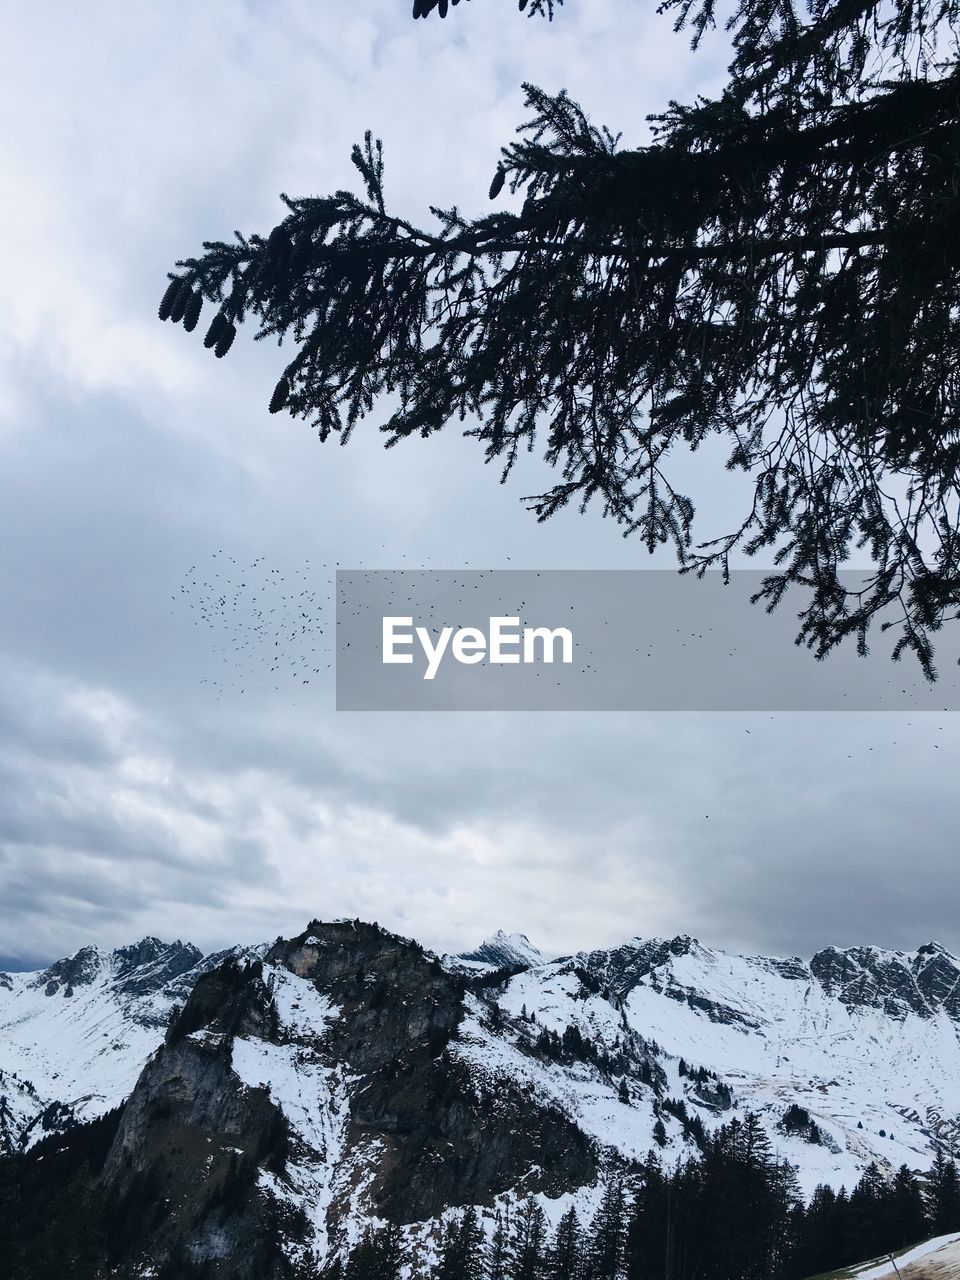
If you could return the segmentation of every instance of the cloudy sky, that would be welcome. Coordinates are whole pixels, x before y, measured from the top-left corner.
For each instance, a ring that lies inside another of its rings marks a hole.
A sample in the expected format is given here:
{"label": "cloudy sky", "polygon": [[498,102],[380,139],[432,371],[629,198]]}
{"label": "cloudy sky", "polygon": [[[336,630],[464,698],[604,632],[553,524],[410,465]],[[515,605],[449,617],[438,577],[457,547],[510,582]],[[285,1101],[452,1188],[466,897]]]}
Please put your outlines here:
{"label": "cloudy sky", "polygon": [[[0,255],[0,952],[8,964],[44,961],[92,940],[110,946],[150,933],[215,946],[300,930],[310,916],[363,915],[444,949],[464,948],[498,927],[521,930],[549,951],[613,943],[631,935],[688,932],[719,946],[804,954],[831,942],[913,947],[933,937],[957,948],[957,718],[948,714],[352,714],[336,711],[325,649],[332,620],[328,589],[334,567],[646,568],[649,558],[598,517],[570,514],[539,527],[521,505],[536,459],[505,488],[458,431],[384,453],[372,420],[345,449],[321,445],[304,424],[265,409],[287,353],[241,336],[227,360],[216,361],[180,329],[156,321],[156,306],[173,262],[234,229],[267,231],[283,215],[277,194],[323,194],[355,183],[348,151],[368,126],[384,139],[389,197],[398,213],[425,221],[429,203],[481,212],[498,155],[522,117],[521,81],[568,91],[629,145],[646,140],[645,114],[720,87],[727,49],[718,33],[694,56],[652,5],[579,0],[552,25],[523,20],[507,0],[474,0],[441,21],[411,22],[407,0],[348,5],[326,0],[168,0],[162,5],[52,1],[8,13],[0,62]],[[309,592],[308,633],[288,638],[301,593]],[[711,486],[701,503],[708,535],[724,507]],[[306,686],[293,668],[309,649],[320,672]],[[256,609],[273,629],[255,630]]]}

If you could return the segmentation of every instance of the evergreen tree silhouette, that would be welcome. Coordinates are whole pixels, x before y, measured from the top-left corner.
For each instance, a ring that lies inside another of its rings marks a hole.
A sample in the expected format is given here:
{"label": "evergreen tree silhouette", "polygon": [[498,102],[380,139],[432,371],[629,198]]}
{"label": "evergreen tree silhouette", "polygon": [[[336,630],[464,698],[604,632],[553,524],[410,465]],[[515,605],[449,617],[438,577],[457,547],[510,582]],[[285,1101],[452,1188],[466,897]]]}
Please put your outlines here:
{"label": "evergreen tree silhouette", "polygon": [[583,1267],[582,1240],[580,1223],[575,1209],[569,1208],[560,1221],[542,1273],[546,1280],[579,1280]]}
{"label": "evergreen tree silhouette", "polygon": [[[960,576],[957,498],[960,461],[960,221],[957,32],[960,0],[846,0],[800,7],[775,0],[744,0],[730,19],[734,54],[724,91],[655,114],[651,141],[626,150],[567,96],[525,84],[527,120],[500,156],[489,194],[524,193],[523,208],[470,217],[448,208],[425,228],[387,209],[382,146],[369,131],[352,152],[364,192],[284,199],[287,215],[268,232],[205,243],[202,254],[182,260],[161,301],[160,316],[193,330],[205,302],[216,308],[203,342],[222,358],[245,323],[261,338],[286,338],[295,348],[268,402],[271,412],[288,411],[341,441],[391,393],[399,401],[383,428],[388,446],[463,423],[504,477],[536,442],[550,471],[544,489],[526,499],[538,519],[594,502],[651,551],[667,544],[687,570],[728,569],[733,553],[770,550],[778,569],[765,577],[759,598],[773,607],[791,582],[804,592],[798,639],[822,656],[849,637],[865,652],[868,627],[886,611],[899,627],[896,654],[913,650],[929,679],[935,676],[931,634],[956,613]],[[708,543],[694,541],[695,499],[681,486],[676,457],[718,443],[726,466],[749,479],[741,517]],[[663,0],[697,45],[714,20],[715,0]],[[861,592],[847,589],[837,572],[859,550],[873,566]],[[448,12],[447,0],[417,0],[417,15]],[[529,11],[552,12],[551,0],[530,0]]]}
{"label": "evergreen tree silhouette", "polygon": [[545,1257],[547,1240],[545,1216],[543,1210],[535,1200],[531,1199],[523,1204],[516,1218],[515,1231],[515,1253],[512,1267],[509,1273],[510,1280],[540,1280]]}
{"label": "evergreen tree silhouette", "polygon": [[931,1231],[935,1236],[960,1231],[960,1179],[955,1161],[945,1158],[942,1152],[938,1150],[929,1181],[928,1192],[928,1207]]}

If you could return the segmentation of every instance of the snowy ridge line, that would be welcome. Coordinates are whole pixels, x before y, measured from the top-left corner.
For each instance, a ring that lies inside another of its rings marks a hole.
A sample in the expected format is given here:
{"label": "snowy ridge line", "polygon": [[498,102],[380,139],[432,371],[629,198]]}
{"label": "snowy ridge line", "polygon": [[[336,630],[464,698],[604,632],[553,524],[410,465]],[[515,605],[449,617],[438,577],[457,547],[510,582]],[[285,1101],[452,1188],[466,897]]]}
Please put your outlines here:
{"label": "snowy ridge line", "polygon": [[[935,942],[904,953],[875,947],[827,948],[809,961],[729,954],[687,937],[630,940],[618,947],[548,959],[522,934],[498,931],[471,952],[441,958],[443,969],[468,983],[459,1035],[450,1050],[495,1098],[497,1080],[512,1080],[557,1108],[613,1159],[640,1160],[662,1130],[663,1155],[671,1160],[695,1149],[695,1123],[707,1132],[748,1111],[757,1113],[778,1154],[795,1166],[806,1194],[821,1182],[851,1186],[872,1160],[885,1170],[928,1168],[936,1151],[954,1152],[960,1130],[960,959]],[[102,1114],[123,1101],[196,981],[226,960],[262,960],[269,947],[235,948],[206,957],[188,943],[150,939],[110,952],[89,946],[37,973],[4,975],[0,983],[0,1151],[28,1147],[40,1137]],[[332,1122],[336,1064],[311,1057],[335,1014],[317,989],[274,965],[263,974],[290,1043],[256,1066],[256,1055],[268,1052],[237,1040],[234,1050],[239,1071],[268,1076],[285,1116],[313,1153],[334,1148]],[[310,1065],[319,1111],[283,1092]],[[384,945],[409,945],[401,936],[380,930]],[[784,1127],[792,1107],[806,1118],[800,1126]],[[300,946],[329,947],[308,930]],[[307,1161],[302,1178],[321,1177]]]}

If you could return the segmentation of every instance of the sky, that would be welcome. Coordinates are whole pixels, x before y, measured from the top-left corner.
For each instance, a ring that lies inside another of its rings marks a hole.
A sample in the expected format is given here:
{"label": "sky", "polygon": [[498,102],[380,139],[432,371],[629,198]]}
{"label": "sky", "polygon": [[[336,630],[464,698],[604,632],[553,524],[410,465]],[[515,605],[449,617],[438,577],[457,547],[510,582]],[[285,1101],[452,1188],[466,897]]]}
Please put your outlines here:
{"label": "sky", "polygon": [[[39,964],[90,942],[113,947],[149,933],[210,948],[298,932],[312,916],[370,918],[441,950],[466,949],[497,928],[521,931],[552,953],[680,932],[728,949],[807,955],[827,944],[912,948],[934,938],[957,950],[957,716],[931,713],[346,713],[335,709],[328,645],[334,568],[644,568],[652,560],[599,515],[567,512],[539,526],[520,501],[544,476],[534,456],[505,487],[459,426],[384,453],[374,417],[341,450],[266,403],[289,354],[242,332],[223,362],[180,328],[158,323],[155,311],[174,261],[237,229],[266,232],[284,215],[279,197],[357,187],[348,152],[368,127],[385,143],[387,199],[399,214],[428,224],[430,204],[483,213],[497,158],[523,117],[521,82],[567,91],[629,147],[648,140],[647,113],[721,89],[728,51],[721,31],[694,53],[653,5],[571,1],[552,24],[524,19],[507,0],[461,4],[446,21],[411,22],[407,0],[347,5],[325,0],[168,0],[163,6],[53,0],[8,14],[0,62],[0,446],[0,960],[9,967]],[[704,537],[718,532],[735,496],[705,461],[700,507]],[[311,684],[296,669],[307,640],[287,634],[305,599],[309,592]],[[255,609],[275,620],[270,633],[255,632]],[[285,660],[273,674],[273,636]]]}

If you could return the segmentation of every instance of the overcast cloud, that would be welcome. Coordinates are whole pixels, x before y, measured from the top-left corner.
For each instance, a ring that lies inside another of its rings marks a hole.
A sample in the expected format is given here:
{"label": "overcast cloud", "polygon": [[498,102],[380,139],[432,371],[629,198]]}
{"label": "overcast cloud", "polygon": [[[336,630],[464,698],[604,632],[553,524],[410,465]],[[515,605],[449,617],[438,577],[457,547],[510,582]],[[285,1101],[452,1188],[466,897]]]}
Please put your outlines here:
{"label": "overcast cloud", "polygon": [[[364,915],[444,949],[466,947],[497,927],[523,930],[548,951],[617,942],[630,934],[690,932],[715,945],[805,954],[831,942],[913,947],[933,937],[958,948],[956,858],[958,729],[953,715],[494,715],[336,714],[327,665],[310,685],[270,666],[251,630],[248,586],[221,622],[203,620],[203,601],[258,560],[259,607],[285,611],[294,586],[317,593],[315,633],[333,623],[326,592],[335,565],[358,567],[642,567],[652,562],[611,525],[570,512],[540,527],[518,502],[536,461],[505,488],[458,432],[384,453],[371,420],[346,449],[320,445],[304,424],[265,409],[286,354],[242,335],[225,362],[155,316],[167,269],[206,239],[271,227],[283,214],[277,193],[310,194],[356,185],[348,151],[368,126],[385,141],[388,196],[400,213],[426,221],[428,203],[481,212],[499,152],[522,117],[521,80],[568,91],[629,144],[645,141],[644,114],[719,88],[726,58],[720,34],[695,56],[653,5],[573,0],[552,26],[522,20],[512,4],[475,0],[442,21],[410,22],[406,0],[350,5],[311,1],[72,5],[55,1],[9,13],[0,60],[0,362],[0,953],[25,963],[59,956],[90,940],[113,946],[148,932],[214,946],[299,930],[310,916]],[[716,532],[731,499],[722,486],[703,496],[704,536]]]}

